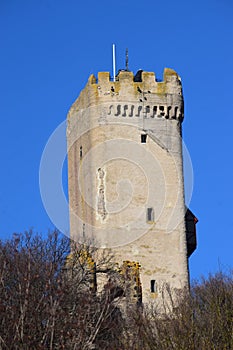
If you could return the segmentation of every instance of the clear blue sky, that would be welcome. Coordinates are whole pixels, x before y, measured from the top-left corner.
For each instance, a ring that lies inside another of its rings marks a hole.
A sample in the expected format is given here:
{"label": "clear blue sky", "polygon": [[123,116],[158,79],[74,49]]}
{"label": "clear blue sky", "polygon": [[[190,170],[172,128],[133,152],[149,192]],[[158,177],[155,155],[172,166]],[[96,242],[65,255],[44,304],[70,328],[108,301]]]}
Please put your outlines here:
{"label": "clear blue sky", "polygon": [[196,278],[203,274],[232,267],[233,236],[232,221],[233,214],[232,191],[233,167],[232,163],[233,117],[233,4],[231,0],[161,1],[121,1],[36,0],[32,1],[0,0],[0,27],[1,33],[0,50],[1,146],[0,234],[2,238],[10,237],[15,232],[21,232],[34,226],[35,231],[44,233],[53,226],[44,210],[39,191],[39,167],[41,155],[48,138],[53,131],[65,118],[70,106],[86,83],[88,76],[99,71],[112,71],[111,56],[111,46],[114,42],[117,47],[117,69],[124,67],[124,57],[125,47],[129,48],[129,67],[134,73],[140,68],[149,71],[154,71],[161,79],[164,66],[175,69],[182,78],[185,102],[185,119],[183,125],[183,137],[191,155],[194,172],[194,190],[190,207],[199,219],[198,228],[198,248],[190,260],[191,277]]}

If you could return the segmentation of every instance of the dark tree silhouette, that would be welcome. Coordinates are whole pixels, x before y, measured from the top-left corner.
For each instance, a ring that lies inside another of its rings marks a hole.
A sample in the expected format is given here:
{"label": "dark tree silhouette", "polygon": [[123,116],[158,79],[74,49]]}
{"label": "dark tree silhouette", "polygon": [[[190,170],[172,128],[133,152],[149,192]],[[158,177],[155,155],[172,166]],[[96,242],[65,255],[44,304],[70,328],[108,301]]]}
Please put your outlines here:
{"label": "dark tree silhouette", "polygon": [[[124,291],[119,286],[118,275],[114,272],[111,254],[99,251],[87,244],[80,246],[73,243],[67,238],[54,231],[45,239],[31,232],[13,236],[11,240],[4,242],[0,242],[0,349],[30,350],[37,349],[74,349],[87,350],[91,349],[126,350],[152,349],[167,350],[197,350],[228,350],[233,349],[233,280],[231,272],[227,274],[221,272],[210,276],[192,284],[191,290],[179,291],[177,295],[166,286],[163,295],[170,299],[169,304],[172,307],[163,309],[150,305],[139,308],[135,304],[131,303],[125,307],[126,300]],[[97,291],[95,272],[106,273],[105,283]],[[72,254],[69,253],[72,245]]]}

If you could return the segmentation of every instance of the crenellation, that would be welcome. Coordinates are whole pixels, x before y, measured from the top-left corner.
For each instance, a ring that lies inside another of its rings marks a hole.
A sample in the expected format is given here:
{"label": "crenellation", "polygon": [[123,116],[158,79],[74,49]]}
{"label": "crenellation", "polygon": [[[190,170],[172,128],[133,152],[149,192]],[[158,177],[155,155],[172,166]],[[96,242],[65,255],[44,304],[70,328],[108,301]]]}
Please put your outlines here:
{"label": "crenellation", "polygon": [[94,74],[91,74],[88,80],[88,84],[96,84],[96,76],[95,78]]}
{"label": "crenellation", "polygon": [[156,82],[156,77],[154,72],[147,72],[143,71],[141,76],[142,78],[142,83],[144,84],[144,88],[149,90],[150,92],[150,90]]}
{"label": "crenellation", "polygon": [[163,78],[165,82],[169,82],[167,81],[174,82],[179,82],[179,84],[181,84],[181,80],[179,76],[173,69],[169,68],[165,68],[164,71]]}
{"label": "crenellation", "polygon": [[117,74],[116,80],[119,81],[120,85],[121,83],[125,84],[129,84],[132,85],[134,77],[134,76],[133,72],[121,70],[120,72],[119,70],[118,76]]}
{"label": "crenellation", "polygon": [[120,71],[116,77],[116,81],[112,81],[109,72],[98,72],[98,79],[92,74],[89,78],[86,86],[80,94],[79,98],[75,101],[71,108],[76,111],[87,107],[88,106],[95,105],[104,101],[118,101],[119,99],[128,101],[128,96],[132,95],[134,102],[138,101],[142,103],[149,101],[155,104],[166,104],[168,105],[174,103],[182,105],[183,101],[181,81],[179,75],[173,70],[165,67],[164,72],[164,78],[162,82],[157,82],[155,74],[152,72],[141,72],[141,79],[134,81],[134,73],[127,71]]}
{"label": "crenellation", "polygon": [[101,86],[105,86],[105,85],[109,87],[110,83],[109,85],[110,79],[110,73],[108,72],[98,72],[98,85]]}

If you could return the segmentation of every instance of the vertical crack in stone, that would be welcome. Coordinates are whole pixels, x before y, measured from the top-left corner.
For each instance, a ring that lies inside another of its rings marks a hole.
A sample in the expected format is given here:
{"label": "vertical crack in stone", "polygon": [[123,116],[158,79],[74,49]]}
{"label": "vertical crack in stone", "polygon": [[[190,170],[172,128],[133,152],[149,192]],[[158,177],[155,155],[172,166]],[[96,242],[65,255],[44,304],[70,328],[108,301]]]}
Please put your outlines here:
{"label": "vertical crack in stone", "polygon": [[106,219],[107,213],[105,205],[105,180],[104,182],[105,173],[103,169],[99,168],[98,171],[98,181],[97,200],[97,217],[98,217],[103,221]]}

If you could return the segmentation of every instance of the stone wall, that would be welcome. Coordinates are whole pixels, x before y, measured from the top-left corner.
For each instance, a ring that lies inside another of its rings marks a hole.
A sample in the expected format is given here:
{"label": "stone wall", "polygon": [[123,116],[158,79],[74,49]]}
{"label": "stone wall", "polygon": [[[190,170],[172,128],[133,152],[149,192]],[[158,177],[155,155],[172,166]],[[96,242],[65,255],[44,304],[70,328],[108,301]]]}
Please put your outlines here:
{"label": "stone wall", "polygon": [[72,238],[78,240],[82,237],[90,239],[100,246],[112,248],[119,264],[126,260],[137,261],[141,264],[141,277],[144,302],[159,297],[162,286],[166,283],[170,283],[172,287],[180,288],[188,284],[187,253],[184,222],[185,212],[183,180],[181,134],[181,125],[183,118],[183,101],[181,81],[177,73],[170,69],[164,69],[164,81],[157,82],[154,73],[141,72],[139,78],[128,71],[120,71],[115,82],[111,81],[109,73],[98,73],[98,80],[92,75],[84,89],[69,111],[67,131],[68,149],[68,169],[70,216],[70,232]]}

